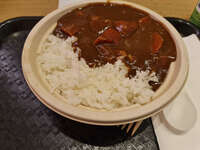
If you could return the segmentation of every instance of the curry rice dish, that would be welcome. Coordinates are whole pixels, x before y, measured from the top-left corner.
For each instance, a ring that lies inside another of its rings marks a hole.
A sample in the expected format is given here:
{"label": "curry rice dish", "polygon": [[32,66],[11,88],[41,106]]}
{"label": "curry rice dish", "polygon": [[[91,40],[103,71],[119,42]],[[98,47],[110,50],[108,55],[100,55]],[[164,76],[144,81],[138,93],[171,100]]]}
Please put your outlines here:
{"label": "curry rice dish", "polygon": [[78,106],[82,105],[98,109],[105,109],[109,110],[132,105],[140,106],[151,101],[154,93],[164,81],[168,71],[171,62],[176,61],[176,47],[169,33],[161,23],[152,19],[147,13],[131,7],[127,5],[107,3],[93,3],[81,8],[76,9],[64,15],[57,21],[57,25],[53,31],[46,39],[42,47],[38,52],[37,61],[42,77],[50,86],[52,93],[56,93],[64,97],[67,103]]}

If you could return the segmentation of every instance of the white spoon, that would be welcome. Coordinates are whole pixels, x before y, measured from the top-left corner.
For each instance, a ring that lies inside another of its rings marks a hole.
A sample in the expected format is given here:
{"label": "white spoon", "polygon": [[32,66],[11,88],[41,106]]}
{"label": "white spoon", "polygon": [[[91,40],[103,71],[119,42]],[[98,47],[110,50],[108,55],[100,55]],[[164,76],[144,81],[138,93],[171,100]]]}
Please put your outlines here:
{"label": "white spoon", "polygon": [[165,118],[165,119],[168,123],[171,126],[175,129],[182,132],[185,132],[191,129],[194,125],[197,119],[197,111],[195,106],[192,101],[192,96],[189,91],[188,89],[184,89],[176,98],[172,103],[163,110],[163,114]]}

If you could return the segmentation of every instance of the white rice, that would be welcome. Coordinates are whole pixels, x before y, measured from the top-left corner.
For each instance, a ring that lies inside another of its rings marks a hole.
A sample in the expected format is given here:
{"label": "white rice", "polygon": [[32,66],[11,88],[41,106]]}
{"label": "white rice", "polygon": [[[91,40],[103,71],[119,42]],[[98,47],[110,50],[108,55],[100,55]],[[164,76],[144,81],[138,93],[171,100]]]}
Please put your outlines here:
{"label": "white rice", "polygon": [[139,105],[147,103],[152,100],[154,92],[151,87],[148,83],[150,81],[158,81],[158,80],[154,73],[149,75],[149,71],[138,71],[135,77],[131,79],[124,76],[127,74],[128,69],[120,59],[114,65],[109,63],[103,66],[96,68],[89,68],[84,59],[78,60],[78,56],[76,52],[75,54],[72,47],[72,42],[77,41],[76,37],[72,37],[65,40],[58,38],[53,35],[49,35],[43,45],[41,49],[38,53],[37,62],[41,71],[43,75],[42,75],[51,87],[53,93],[58,93],[65,98],[66,102],[73,105],[82,105],[94,108],[101,109],[107,109],[109,110],[126,106],[135,105],[133,104]]}

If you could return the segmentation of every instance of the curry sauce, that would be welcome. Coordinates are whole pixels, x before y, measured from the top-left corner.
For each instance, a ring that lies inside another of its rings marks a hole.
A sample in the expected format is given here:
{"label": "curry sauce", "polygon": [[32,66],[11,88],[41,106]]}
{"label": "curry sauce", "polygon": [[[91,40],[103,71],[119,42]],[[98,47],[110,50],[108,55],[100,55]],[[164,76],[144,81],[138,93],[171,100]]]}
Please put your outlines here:
{"label": "curry sauce", "polygon": [[154,91],[159,88],[166,76],[171,62],[176,61],[176,49],[175,44],[170,35],[163,25],[159,22],[151,18],[148,13],[134,8],[127,5],[108,3],[93,3],[82,8],[78,8],[63,16],[57,21],[57,25],[53,32],[57,37],[65,39],[70,36],[74,36],[79,39],[73,43],[74,52],[78,50],[79,58],[83,58],[85,60],[89,67],[99,67],[108,63],[115,63],[119,58],[128,68],[127,77],[131,78],[135,76],[137,70],[150,70],[150,72],[155,72],[159,82],[149,82]]}

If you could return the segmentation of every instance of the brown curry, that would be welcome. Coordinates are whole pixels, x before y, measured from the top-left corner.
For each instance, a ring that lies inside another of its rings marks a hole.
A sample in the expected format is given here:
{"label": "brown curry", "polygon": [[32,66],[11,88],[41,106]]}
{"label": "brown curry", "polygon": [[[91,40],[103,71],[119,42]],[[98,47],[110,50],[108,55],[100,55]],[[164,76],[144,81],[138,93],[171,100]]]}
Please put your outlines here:
{"label": "brown curry", "polygon": [[69,36],[76,36],[78,39],[73,45],[75,51],[80,47],[79,58],[83,58],[85,60],[89,67],[98,67],[108,63],[114,63],[120,58],[128,68],[128,72],[127,77],[131,78],[135,76],[137,70],[150,70],[150,72],[155,72],[160,82],[149,82],[155,91],[161,85],[165,78],[171,62],[176,61],[176,47],[169,33],[161,23],[152,19],[147,13],[126,5],[107,3],[93,3],[82,8],[76,9],[60,18],[57,23],[57,25],[53,33],[60,38],[66,38]]}

